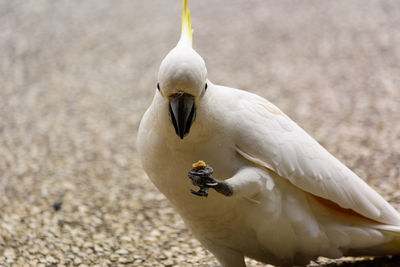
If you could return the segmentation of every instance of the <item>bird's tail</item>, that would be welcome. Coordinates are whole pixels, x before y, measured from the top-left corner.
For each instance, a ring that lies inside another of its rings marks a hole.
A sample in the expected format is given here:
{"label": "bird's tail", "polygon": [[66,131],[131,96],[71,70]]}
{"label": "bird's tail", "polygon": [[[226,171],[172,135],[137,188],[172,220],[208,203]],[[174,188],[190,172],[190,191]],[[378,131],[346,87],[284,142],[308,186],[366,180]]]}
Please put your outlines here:
{"label": "bird's tail", "polygon": [[[376,225],[372,228],[374,228],[378,230],[384,234],[386,233],[387,235],[392,236],[391,240],[385,243],[366,249],[364,255],[381,256],[387,255],[389,254],[396,255],[400,255],[400,226],[386,225]],[[361,256],[362,254],[362,249],[360,254]]]}
{"label": "bird's tail", "polygon": [[385,232],[389,232],[395,235],[398,235],[400,238],[400,226],[386,225],[376,225],[375,228],[381,230]]}

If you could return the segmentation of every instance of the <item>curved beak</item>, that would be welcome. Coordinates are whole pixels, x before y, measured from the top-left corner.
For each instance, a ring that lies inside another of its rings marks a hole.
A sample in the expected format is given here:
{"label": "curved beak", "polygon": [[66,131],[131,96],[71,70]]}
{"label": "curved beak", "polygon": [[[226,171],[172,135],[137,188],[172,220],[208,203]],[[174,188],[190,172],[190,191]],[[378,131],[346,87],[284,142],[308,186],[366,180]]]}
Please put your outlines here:
{"label": "curved beak", "polygon": [[196,116],[196,112],[194,98],[191,94],[181,93],[180,94],[176,94],[169,97],[169,114],[177,135],[182,139],[189,133],[192,124]]}

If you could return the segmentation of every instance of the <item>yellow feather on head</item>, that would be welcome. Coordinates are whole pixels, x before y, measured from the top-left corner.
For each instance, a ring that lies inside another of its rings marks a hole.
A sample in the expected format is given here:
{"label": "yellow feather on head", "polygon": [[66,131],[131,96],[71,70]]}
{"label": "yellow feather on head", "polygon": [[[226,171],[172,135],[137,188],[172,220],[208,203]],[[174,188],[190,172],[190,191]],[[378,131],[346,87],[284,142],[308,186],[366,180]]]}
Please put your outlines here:
{"label": "yellow feather on head", "polygon": [[181,39],[183,36],[187,36],[189,38],[190,42],[191,45],[192,43],[193,30],[191,27],[190,12],[187,6],[187,0],[183,0],[183,7],[182,22],[182,26]]}

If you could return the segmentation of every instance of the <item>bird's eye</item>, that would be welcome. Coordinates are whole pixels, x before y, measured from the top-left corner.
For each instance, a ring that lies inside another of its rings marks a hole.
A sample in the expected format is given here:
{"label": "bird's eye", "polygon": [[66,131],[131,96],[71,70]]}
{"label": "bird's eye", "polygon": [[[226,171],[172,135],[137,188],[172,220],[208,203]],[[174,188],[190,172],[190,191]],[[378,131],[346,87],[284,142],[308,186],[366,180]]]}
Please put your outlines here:
{"label": "bird's eye", "polygon": [[205,86],[205,90],[207,90],[208,86],[206,82]]}
{"label": "bird's eye", "polygon": [[157,88],[160,92],[160,86],[158,82],[157,84]]}

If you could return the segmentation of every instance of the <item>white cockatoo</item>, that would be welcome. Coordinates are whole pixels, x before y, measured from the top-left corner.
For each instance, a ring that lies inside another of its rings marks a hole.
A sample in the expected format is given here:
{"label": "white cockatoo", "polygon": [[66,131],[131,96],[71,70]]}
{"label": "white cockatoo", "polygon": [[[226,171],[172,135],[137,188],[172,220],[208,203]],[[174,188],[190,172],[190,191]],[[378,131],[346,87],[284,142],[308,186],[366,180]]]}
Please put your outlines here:
{"label": "white cockatoo", "polygon": [[[207,79],[207,72],[204,60],[192,47],[192,31],[187,1],[184,0],[181,37],[176,47],[171,50],[162,62],[159,70],[157,88],[151,105],[143,116],[138,133],[138,148],[144,169],[157,188],[170,200],[194,235],[208,250],[212,252],[221,264],[228,267],[245,266],[244,256],[263,262],[282,266],[303,265],[320,256],[336,258],[346,255],[383,255],[400,253],[400,214],[360,178],[326,150],[278,108],[265,99],[254,94],[237,89],[216,85]],[[212,178],[209,167],[201,171],[191,170],[192,163],[202,159],[215,170]],[[200,186],[201,190],[189,192],[195,185]]]}

